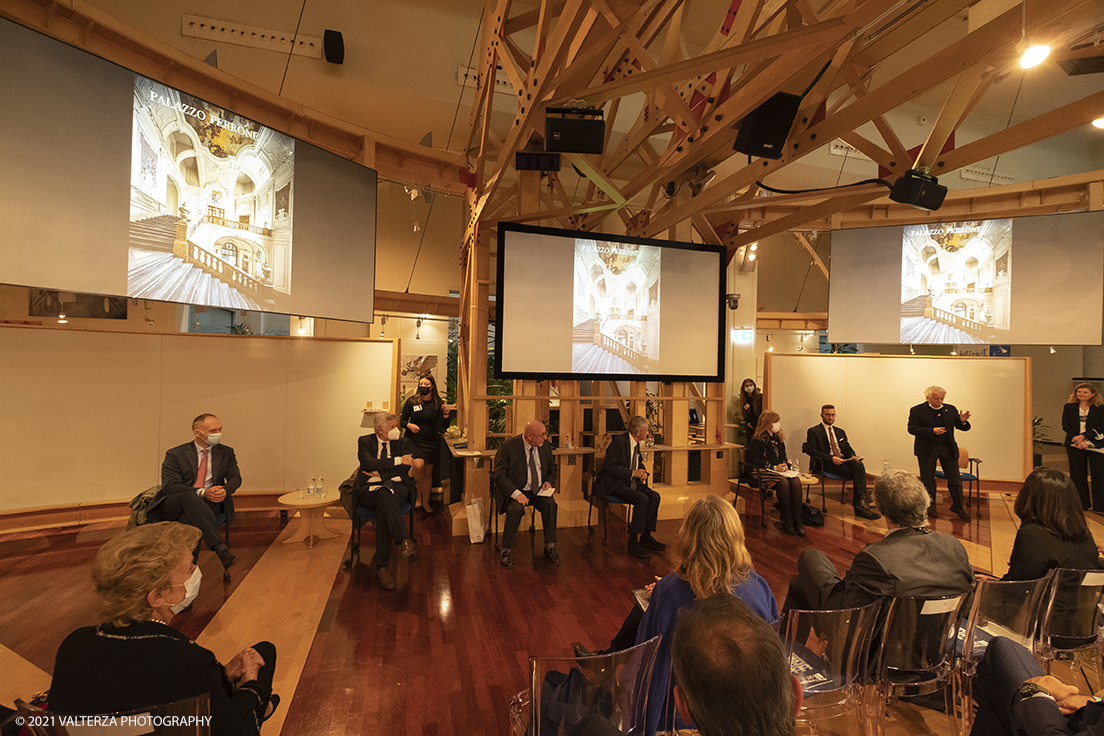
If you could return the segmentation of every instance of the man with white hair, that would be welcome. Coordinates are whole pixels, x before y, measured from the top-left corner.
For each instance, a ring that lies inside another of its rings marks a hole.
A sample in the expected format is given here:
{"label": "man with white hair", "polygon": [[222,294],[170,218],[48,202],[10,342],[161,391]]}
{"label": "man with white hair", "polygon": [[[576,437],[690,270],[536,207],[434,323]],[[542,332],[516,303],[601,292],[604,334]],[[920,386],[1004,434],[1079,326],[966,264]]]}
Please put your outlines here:
{"label": "man with white hair", "polygon": [[647,485],[648,473],[644,465],[644,443],[648,433],[648,422],[644,416],[634,416],[629,420],[626,433],[613,438],[606,452],[602,467],[594,485],[594,495],[600,499],[612,495],[632,506],[631,523],[629,527],[628,552],[635,557],[646,558],[648,550],[663,551],[667,546],[652,536],[656,529],[661,496]]}
{"label": "man with white hair", "polygon": [[971,520],[963,505],[962,483],[959,468],[959,449],[954,436],[955,429],[966,431],[970,430],[969,418],[972,414],[968,411],[960,412],[952,405],[943,403],[947,392],[943,387],[933,385],[924,390],[926,401],[911,408],[908,423],[908,432],[914,436],[914,453],[917,457],[921,482],[927,490],[930,500],[928,515],[933,518],[937,517],[935,472],[937,459],[942,467],[952,502],[950,510],[965,522]]}

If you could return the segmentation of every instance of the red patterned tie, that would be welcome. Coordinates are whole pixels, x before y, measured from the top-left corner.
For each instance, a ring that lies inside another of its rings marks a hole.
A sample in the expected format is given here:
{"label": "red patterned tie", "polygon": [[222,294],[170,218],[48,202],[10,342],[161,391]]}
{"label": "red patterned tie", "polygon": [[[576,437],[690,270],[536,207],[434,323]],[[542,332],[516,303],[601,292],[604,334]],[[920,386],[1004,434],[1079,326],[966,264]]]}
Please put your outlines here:
{"label": "red patterned tie", "polygon": [[842,457],[841,451],[834,434],[834,432],[829,426],[828,433],[830,441],[831,451],[832,455],[838,457]]}
{"label": "red patterned tie", "polygon": [[209,448],[204,448],[201,452],[201,458],[195,484],[195,488],[206,488],[206,480],[208,461]]}

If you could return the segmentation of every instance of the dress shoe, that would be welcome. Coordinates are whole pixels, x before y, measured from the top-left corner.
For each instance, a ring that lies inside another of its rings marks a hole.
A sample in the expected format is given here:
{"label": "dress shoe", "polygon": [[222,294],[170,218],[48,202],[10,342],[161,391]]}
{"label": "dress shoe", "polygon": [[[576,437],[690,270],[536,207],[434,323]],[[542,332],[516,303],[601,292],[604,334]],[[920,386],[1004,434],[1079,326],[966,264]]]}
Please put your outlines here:
{"label": "dress shoe", "polygon": [[237,562],[237,558],[225,544],[218,546],[215,551],[225,570],[231,567]]}
{"label": "dress shoe", "polygon": [[806,535],[805,531],[801,522],[795,522],[793,525],[796,536],[801,537],[805,537]]}
{"label": "dress shoe", "polygon": [[938,518],[938,512],[934,503],[929,506],[927,512],[928,517],[933,518]]}
{"label": "dress shoe", "polygon": [[377,568],[377,575],[381,588],[385,590],[393,590],[396,586],[394,578],[390,572],[386,567]]}
{"label": "dress shoe", "polygon": [[405,539],[400,545],[400,555],[402,559],[413,557],[417,554],[417,549],[414,543],[411,539]]}
{"label": "dress shoe", "polygon": [[870,520],[876,520],[881,518],[881,514],[874,511],[867,506],[862,506],[854,507],[854,515],[860,518]]}
{"label": "dress shoe", "polygon": [[501,563],[504,568],[511,569],[514,567],[514,563],[512,559],[511,553],[509,549],[502,549],[501,552]]}
{"label": "dress shoe", "polygon": [[545,549],[544,554],[550,564],[557,565],[561,564],[561,559],[555,547],[550,547]]}
{"label": "dress shoe", "polygon": [[782,522],[782,533],[788,535],[793,536],[797,536],[797,532],[792,521],[789,519],[784,519]]}
{"label": "dress shoe", "polygon": [[280,696],[274,693],[270,695],[269,702],[269,709],[266,715],[261,720],[262,723],[270,719],[274,714],[280,703]]}
{"label": "dress shoe", "polygon": [[594,653],[578,642],[572,644],[573,653],[576,658],[582,658],[595,656],[595,653]]}
{"label": "dress shoe", "polygon": [[667,545],[657,540],[650,534],[646,534],[641,537],[640,540],[641,545],[650,550],[658,551],[662,551],[666,549]]}
{"label": "dress shoe", "polygon": [[952,506],[950,511],[959,517],[962,521],[969,522],[971,521],[971,516],[965,509],[960,506]]}
{"label": "dress shoe", "polygon": [[646,548],[641,542],[635,539],[630,539],[628,546],[628,551],[630,555],[638,558],[647,559],[648,555]]}

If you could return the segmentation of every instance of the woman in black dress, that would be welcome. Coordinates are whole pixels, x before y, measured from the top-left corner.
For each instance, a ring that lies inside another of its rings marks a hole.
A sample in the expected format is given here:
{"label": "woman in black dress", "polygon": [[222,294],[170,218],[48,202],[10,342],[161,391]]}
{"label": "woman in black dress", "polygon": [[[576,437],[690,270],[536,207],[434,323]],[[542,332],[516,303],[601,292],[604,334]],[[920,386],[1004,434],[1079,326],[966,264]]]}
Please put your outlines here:
{"label": "woman in black dress", "polygon": [[742,385],[740,394],[736,398],[741,411],[741,417],[743,422],[745,442],[751,439],[758,424],[762,409],[763,396],[752,378],[746,378]]}
{"label": "woman in black dress", "polygon": [[259,734],[261,723],[269,717],[280,699],[271,692],[276,659],[275,646],[265,641],[245,649],[223,667],[212,652],[200,646],[169,624],[173,618],[172,606],[183,601],[196,576],[191,551],[199,542],[200,530],[174,521],[140,525],[110,540],[98,551],[91,575],[95,590],[102,600],[102,624],[75,630],[64,641],[58,651],[49,698],[49,710],[62,714],[89,715],[133,711],[208,694],[213,736],[246,736]]}
{"label": "woman in black dress", "polygon": [[1014,511],[1021,521],[1014,543],[1005,580],[1033,580],[1041,577],[1054,568],[1091,569],[1099,568],[1099,552],[1081,509],[1077,490],[1069,477],[1060,471],[1048,468],[1038,468],[1028,476],[1018,494],[1014,506]]}
{"label": "woman in black dress", "polygon": [[[1104,447],[1104,399],[1093,385],[1081,382],[1075,388],[1063,410],[1062,426],[1066,434],[1065,443],[1069,464],[1070,476],[1079,493],[1082,509],[1104,513],[1104,455],[1091,449]],[[1092,492],[1090,497],[1089,478],[1090,470]]]}
{"label": "woman in black dress", "polygon": [[417,506],[425,514],[434,514],[429,501],[434,466],[440,454],[440,441],[449,423],[449,408],[443,402],[438,392],[434,378],[427,375],[419,379],[417,392],[404,403],[399,423],[415,447],[414,457],[424,460],[422,468],[411,468],[411,474],[417,485]]}
{"label": "woman in black dress", "polygon": [[797,477],[786,477],[778,474],[789,469],[779,415],[771,411],[764,411],[760,416],[753,436],[746,446],[747,460],[750,464],[768,470],[764,475],[764,483],[775,482],[782,519],[782,530],[784,534],[805,537],[801,516],[802,504],[802,487]]}

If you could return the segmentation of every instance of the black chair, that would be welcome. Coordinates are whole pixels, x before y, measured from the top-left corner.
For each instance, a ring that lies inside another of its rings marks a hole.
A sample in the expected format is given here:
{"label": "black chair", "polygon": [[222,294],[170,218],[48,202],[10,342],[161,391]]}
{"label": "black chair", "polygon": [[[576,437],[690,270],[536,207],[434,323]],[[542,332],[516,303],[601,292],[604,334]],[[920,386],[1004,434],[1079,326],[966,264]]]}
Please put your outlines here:
{"label": "black chair", "polygon": [[595,497],[592,491],[593,485],[597,483],[605,457],[605,452],[611,440],[610,435],[604,435],[596,440],[595,468],[591,474],[591,483],[587,482],[585,473],[583,491],[584,497],[588,502],[588,530],[592,530],[591,519],[592,510],[597,506],[603,527],[603,547],[608,546],[608,518],[609,504],[627,504],[626,527],[631,526],[632,506],[622,499],[613,494],[608,493],[602,498]]}
{"label": "black chair", "polygon": [[[500,550],[498,535],[498,527],[499,529],[498,519],[499,515],[496,508],[497,500],[497,495],[492,487],[490,495],[491,499],[490,508],[490,514],[493,521],[493,531],[494,549]],[[529,530],[531,535],[535,535],[535,524],[536,508],[529,504],[526,508],[530,513],[530,525]]]}
{"label": "black chair", "polygon": [[[362,527],[367,523],[376,526],[376,512],[362,506],[356,505],[352,519],[352,528],[350,538],[350,557],[342,564],[347,571],[360,561],[360,540]],[[408,530],[410,539],[414,539],[414,516],[411,512],[413,507],[412,501],[408,499],[400,508],[401,513],[408,518]]]}
{"label": "black chair", "polygon": [[[822,459],[816,458],[810,456],[810,473],[818,477],[822,499],[822,511],[827,511],[825,497],[825,480],[841,482],[841,504],[845,503],[846,488],[848,483],[854,484],[852,480],[836,474],[824,469],[825,465]],[[807,486],[806,502],[808,502],[811,491],[811,486]]]}
{"label": "black chair", "polygon": [[[966,490],[965,497],[965,504],[968,509],[971,505],[971,496],[973,499],[977,518],[981,518],[980,497],[980,464],[982,460],[978,458],[970,457],[968,450],[960,445],[959,452],[959,458],[960,478]],[[935,472],[936,478],[945,480],[946,477],[941,467]]]}
{"label": "black chair", "polygon": [[768,525],[765,506],[767,496],[776,485],[777,481],[766,477],[765,469],[740,460],[738,464],[738,475],[735,493],[734,507],[739,497],[741,483],[746,483],[751,489],[759,491],[760,498],[761,526],[765,529]]}

